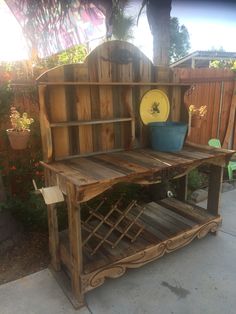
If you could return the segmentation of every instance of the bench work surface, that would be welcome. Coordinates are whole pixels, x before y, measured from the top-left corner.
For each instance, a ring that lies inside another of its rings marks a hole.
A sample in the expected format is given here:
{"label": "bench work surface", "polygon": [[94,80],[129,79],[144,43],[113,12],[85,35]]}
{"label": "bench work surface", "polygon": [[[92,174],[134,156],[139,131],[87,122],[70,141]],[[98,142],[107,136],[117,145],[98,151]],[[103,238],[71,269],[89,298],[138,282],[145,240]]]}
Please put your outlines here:
{"label": "bench work surface", "polygon": [[63,185],[68,180],[79,188],[78,201],[85,201],[99,194],[109,188],[110,186],[119,182],[131,182],[143,184],[159,182],[162,178],[169,179],[181,176],[202,163],[214,163],[220,165],[224,165],[225,160],[230,158],[234,152],[222,149],[216,149],[212,147],[195,145],[185,145],[183,149],[178,152],[166,153],[152,150],[147,148],[116,152],[107,153],[58,161],[49,164],[43,163],[44,166],[49,169],[60,178],[60,188],[65,191],[66,189]]}

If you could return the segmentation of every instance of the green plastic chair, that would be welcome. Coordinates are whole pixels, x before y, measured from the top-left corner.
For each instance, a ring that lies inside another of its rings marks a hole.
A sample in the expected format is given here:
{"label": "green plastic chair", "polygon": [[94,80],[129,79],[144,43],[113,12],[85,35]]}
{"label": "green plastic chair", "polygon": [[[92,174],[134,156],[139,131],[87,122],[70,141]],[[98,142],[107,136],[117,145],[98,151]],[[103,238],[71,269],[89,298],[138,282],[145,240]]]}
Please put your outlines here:
{"label": "green plastic chair", "polygon": [[[232,180],[233,178],[233,171],[236,170],[236,161],[229,161],[227,168],[228,172],[229,179]],[[213,138],[208,141],[208,145],[213,147],[220,148],[221,148],[221,144],[219,139],[215,138]]]}

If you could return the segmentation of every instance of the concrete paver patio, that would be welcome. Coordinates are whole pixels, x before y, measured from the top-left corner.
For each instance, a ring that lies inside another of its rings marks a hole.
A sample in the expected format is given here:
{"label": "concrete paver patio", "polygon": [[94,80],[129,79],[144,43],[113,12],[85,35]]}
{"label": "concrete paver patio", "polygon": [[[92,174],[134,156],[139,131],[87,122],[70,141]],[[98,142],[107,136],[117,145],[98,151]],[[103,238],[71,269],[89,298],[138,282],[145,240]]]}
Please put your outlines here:
{"label": "concrete paver patio", "polygon": [[0,286],[0,314],[70,314],[74,313],[83,314],[91,313],[96,314],[198,314],[202,313],[213,314],[235,314],[236,310],[236,213],[236,190],[222,194],[222,205],[223,225],[217,237],[209,235],[201,240],[194,241],[188,246],[183,248],[139,269],[130,270],[121,278],[114,280],[109,280],[102,286],[87,294],[86,298],[88,307],[75,311],[48,270],[44,270],[16,281]]}

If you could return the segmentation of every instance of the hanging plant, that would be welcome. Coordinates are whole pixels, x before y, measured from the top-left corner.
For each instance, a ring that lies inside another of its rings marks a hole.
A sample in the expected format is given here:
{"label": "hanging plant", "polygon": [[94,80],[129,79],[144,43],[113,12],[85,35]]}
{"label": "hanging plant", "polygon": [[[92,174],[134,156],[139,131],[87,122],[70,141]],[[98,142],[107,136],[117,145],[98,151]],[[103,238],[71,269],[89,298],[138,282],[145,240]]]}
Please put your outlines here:
{"label": "hanging plant", "polygon": [[11,121],[12,128],[6,130],[10,143],[12,148],[16,150],[22,150],[27,148],[28,140],[29,142],[30,132],[30,125],[35,121],[31,118],[29,118],[27,113],[23,113],[22,116],[20,114],[16,109],[15,107],[11,107],[10,121]]}
{"label": "hanging plant", "polygon": [[205,105],[198,108],[193,105],[190,105],[189,108],[189,121],[190,127],[193,127],[200,128],[204,117],[206,116],[207,112],[207,106]]}

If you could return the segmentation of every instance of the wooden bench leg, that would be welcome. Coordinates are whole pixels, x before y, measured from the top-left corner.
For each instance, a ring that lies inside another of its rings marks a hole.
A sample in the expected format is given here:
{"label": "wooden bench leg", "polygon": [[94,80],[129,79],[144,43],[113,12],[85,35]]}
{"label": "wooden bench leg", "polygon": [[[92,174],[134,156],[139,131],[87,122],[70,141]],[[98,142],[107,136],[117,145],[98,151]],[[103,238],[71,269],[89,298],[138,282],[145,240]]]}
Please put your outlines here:
{"label": "wooden bench leg", "polygon": [[58,225],[57,210],[55,205],[49,205],[47,206],[48,216],[48,223],[49,229],[48,227],[49,237],[49,250],[51,257],[51,262],[52,266],[55,271],[60,271],[61,265],[60,266],[59,247],[59,240]]}
{"label": "wooden bench leg", "polygon": [[67,197],[68,217],[69,237],[70,247],[71,267],[70,272],[71,270],[71,278],[72,292],[74,296],[78,303],[78,307],[82,307],[85,303],[84,302],[84,294],[81,287],[81,275],[83,270],[82,251],[82,244],[81,227],[80,208],[76,200],[76,190],[74,185],[70,183],[67,183]]}
{"label": "wooden bench leg", "polygon": [[[208,194],[207,209],[209,213],[215,216],[219,215],[219,211],[220,199],[222,183],[223,173],[223,167],[214,165],[210,165],[209,183],[208,190]],[[213,233],[216,235],[217,233],[218,232]]]}
{"label": "wooden bench leg", "polygon": [[176,192],[177,194],[177,199],[181,200],[182,201],[186,201],[187,197],[187,189],[188,175],[185,175],[181,177],[176,180],[177,182]]}
{"label": "wooden bench leg", "polygon": [[[49,250],[51,258],[51,264],[55,272],[60,271],[61,265],[60,266],[59,247],[59,235],[58,224],[57,209],[54,203],[51,205],[47,205],[48,221],[49,242]],[[50,172],[47,168],[44,171],[45,178],[45,182],[46,186],[50,186],[51,185],[50,178]]]}

